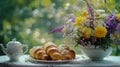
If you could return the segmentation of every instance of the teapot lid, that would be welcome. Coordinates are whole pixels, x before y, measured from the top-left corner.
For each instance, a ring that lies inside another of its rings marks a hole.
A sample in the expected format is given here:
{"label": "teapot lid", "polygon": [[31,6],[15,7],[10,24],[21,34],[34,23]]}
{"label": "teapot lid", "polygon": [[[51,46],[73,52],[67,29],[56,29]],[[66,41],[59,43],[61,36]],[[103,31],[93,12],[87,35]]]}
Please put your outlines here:
{"label": "teapot lid", "polygon": [[17,42],[15,37],[14,39],[11,40],[13,41],[8,42],[7,46],[10,45],[21,45],[21,44],[18,40]]}

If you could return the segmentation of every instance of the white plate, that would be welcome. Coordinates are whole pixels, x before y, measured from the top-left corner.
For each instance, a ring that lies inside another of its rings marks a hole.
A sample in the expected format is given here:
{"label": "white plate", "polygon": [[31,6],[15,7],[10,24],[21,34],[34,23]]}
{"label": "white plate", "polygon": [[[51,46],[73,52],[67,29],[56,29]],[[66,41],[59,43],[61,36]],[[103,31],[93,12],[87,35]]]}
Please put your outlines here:
{"label": "white plate", "polygon": [[34,63],[41,63],[54,64],[63,64],[68,63],[75,60],[76,59],[70,60],[38,60],[31,57],[30,56],[30,61]]}

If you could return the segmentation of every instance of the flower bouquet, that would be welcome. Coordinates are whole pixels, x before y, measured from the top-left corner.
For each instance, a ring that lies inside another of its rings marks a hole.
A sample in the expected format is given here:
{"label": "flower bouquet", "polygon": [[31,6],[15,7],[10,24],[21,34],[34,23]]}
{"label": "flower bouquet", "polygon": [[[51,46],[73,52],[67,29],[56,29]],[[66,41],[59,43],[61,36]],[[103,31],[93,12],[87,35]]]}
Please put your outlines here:
{"label": "flower bouquet", "polygon": [[[109,49],[111,47],[115,40],[119,38],[119,34],[118,34],[120,30],[120,14],[111,13],[109,14],[103,13],[101,14],[94,10],[87,0],[84,0],[87,5],[87,12],[86,10],[80,13],[82,14],[79,16],[78,17],[73,14],[70,14],[69,18],[68,16],[68,21],[64,24],[63,25],[56,28],[52,31],[51,32],[51,33],[56,32],[62,32],[64,33],[64,37],[65,37],[68,43],[69,43],[73,42],[72,43],[76,44],[76,46],[81,45],[81,47],[86,48],[92,48],[87,51],[92,51],[93,48],[95,49],[97,49],[98,48],[108,52],[109,55],[110,53],[110,52],[106,50]],[[86,51],[88,55],[89,52]],[[81,50],[85,50],[87,49],[83,49]],[[95,55],[94,57],[96,57]]]}

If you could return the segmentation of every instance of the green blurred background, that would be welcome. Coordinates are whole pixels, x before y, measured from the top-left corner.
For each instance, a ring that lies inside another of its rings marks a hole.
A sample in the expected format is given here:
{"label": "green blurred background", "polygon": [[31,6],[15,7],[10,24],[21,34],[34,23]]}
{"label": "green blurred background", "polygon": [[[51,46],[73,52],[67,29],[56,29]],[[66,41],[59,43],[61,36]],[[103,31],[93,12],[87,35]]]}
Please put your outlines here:
{"label": "green blurred background", "polygon": [[[62,33],[47,34],[51,31],[51,30],[58,26],[67,21],[67,18],[69,14],[74,13],[75,15],[79,15],[81,10],[86,9],[86,4],[82,1],[84,0],[0,0],[0,43],[3,43],[5,47],[7,43],[14,38],[15,38],[23,44],[27,44],[29,47],[30,48],[37,45],[42,45],[47,42],[50,41],[52,41],[59,45],[65,43],[63,36],[62,38]],[[120,0],[106,0],[107,5],[106,6],[104,0],[89,0],[89,1],[95,9],[105,9],[108,10],[112,12],[120,13],[120,4],[119,6]],[[119,47],[114,46],[113,53],[113,55],[120,55],[120,51]],[[0,48],[0,55],[2,55],[4,54]],[[106,9],[106,7],[110,7],[108,8]]]}

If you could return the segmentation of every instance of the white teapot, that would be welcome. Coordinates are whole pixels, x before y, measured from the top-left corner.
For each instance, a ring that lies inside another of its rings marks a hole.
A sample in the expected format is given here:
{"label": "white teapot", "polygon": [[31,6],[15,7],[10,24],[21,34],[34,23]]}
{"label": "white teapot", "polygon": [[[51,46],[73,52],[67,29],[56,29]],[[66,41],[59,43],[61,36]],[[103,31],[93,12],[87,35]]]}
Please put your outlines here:
{"label": "white teapot", "polygon": [[[16,39],[11,40],[13,41],[8,42],[8,44],[6,46],[7,48],[4,47],[3,44],[0,44],[0,46],[1,46],[3,51],[10,59],[10,61],[18,61],[19,57],[28,51],[28,46],[27,45],[23,45],[18,41],[16,41]],[[26,49],[24,53],[22,48],[25,47]]]}

